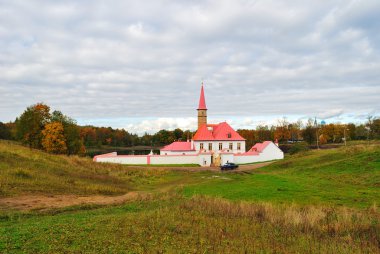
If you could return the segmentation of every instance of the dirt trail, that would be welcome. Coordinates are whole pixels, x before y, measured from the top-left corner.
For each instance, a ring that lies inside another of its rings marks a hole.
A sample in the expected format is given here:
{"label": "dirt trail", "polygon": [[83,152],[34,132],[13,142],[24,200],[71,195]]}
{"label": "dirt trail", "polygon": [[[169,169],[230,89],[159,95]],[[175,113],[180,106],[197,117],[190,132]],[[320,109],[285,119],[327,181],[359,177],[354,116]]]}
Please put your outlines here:
{"label": "dirt trail", "polygon": [[46,210],[54,208],[61,208],[71,206],[87,204],[109,205],[110,204],[121,204],[125,202],[130,201],[147,198],[146,197],[150,195],[146,193],[132,192],[119,196],[103,196],[99,195],[95,196],[87,196],[65,195],[48,195],[50,196],[35,195],[4,198],[0,198],[0,210],[7,210],[11,209],[24,210]]}
{"label": "dirt trail", "polygon": [[[92,196],[62,195],[27,195],[15,197],[4,198],[0,198],[0,210],[7,210],[12,209],[28,211],[29,210],[46,210],[86,204],[108,205],[113,204],[121,204],[126,202],[148,198],[151,194],[144,192],[129,192],[124,195],[118,196],[104,196],[100,195]],[[248,173],[249,171],[263,167],[272,163],[272,161],[248,165],[240,165],[238,169],[230,171],[226,171],[226,173]],[[221,172],[219,167],[204,168],[200,167],[160,167],[160,169],[173,170],[202,171],[206,170],[216,172]]]}

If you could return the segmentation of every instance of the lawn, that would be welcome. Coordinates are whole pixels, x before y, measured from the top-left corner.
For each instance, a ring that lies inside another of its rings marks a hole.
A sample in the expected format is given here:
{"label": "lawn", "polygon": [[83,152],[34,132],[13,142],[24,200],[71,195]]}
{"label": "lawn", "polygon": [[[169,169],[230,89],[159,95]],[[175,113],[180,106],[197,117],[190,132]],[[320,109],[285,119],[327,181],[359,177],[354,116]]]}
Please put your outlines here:
{"label": "lawn", "polygon": [[237,203],[213,198],[195,197],[188,199],[180,195],[172,194],[117,206],[96,208],[79,207],[66,211],[53,211],[41,214],[33,212],[26,214],[18,214],[11,216],[3,216],[0,222],[0,252],[13,253],[158,253],[164,252],[173,253],[274,253],[375,253],[379,250],[378,246],[379,236],[379,213],[374,210],[360,211],[337,207],[285,205],[273,205],[269,203]]}
{"label": "lawn", "polygon": [[359,145],[328,150],[316,150],[290,156],[263,168],[245,172],[173,171],[157,168],[138,169],[121,165],[95,163],[86,158],[51,155],[6,141],[0,141],[0,198],[18,197],[28,195],[99,195],[114,196],[133,191],[142,191],[150,194],[123,204],[105,206],[90,204],[46,210],[18,211],[0,208],[0,253],[160,253],[164,252],[235,253],[378,253],[380,238],[380,213],[377,206],[380,202],[380,145]]}
{"label": "lawn", "polygon": [[375,203],[380,204],[380,146],[374,146],[368,147],[362,146],[351,147],[328,150],[312,151],[293,156],[289,156],[284,160],[256,170],[250,174],[243,174],[225,173],[223,178],[217,178],[201,184],[186,186],[184,192],[187,197],[195,194],[199,194],[215,196],[233,200],[258,201],[268,201],[278,203],[319,204],[345,206],[367,208]]}

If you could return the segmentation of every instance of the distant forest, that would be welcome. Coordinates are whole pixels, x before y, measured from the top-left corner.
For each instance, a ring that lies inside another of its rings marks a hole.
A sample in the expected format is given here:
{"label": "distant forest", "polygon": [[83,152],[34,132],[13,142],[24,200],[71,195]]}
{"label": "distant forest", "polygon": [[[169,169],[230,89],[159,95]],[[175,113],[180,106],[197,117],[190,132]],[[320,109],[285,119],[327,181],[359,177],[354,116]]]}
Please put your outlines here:
{"label": "distant forest", "polygon": [[[169,130],[161,130],[154,134],[145,133],[142,137],[122,129],[114,129],[110,127],[80,126],[71,118],[56,110],[51,112],[50,107],[42,102],[28,107],[14,122],[4,123],[0,122],[0,139],[13,140],[19,141],[32,148],[41,149],[50,153],[63,154],[75,154],[84,155],[86,152],[86,148],[107,146],[122,147],[132,147],[139,146],[160,147],[177,140],[185,141],[192,138],[195,133],[189,130],[176,129],[171,131]],[[369,116],[366,122],[361,124],[352,124],[331,123],[323,125],[319,124],[314,120],[310,118],[305,125],[301,121],[295,122],[290,122],[285,118],[278,121],[276,125],[271,126],[263,125],[250,130],[246,129],[242,129],[236,130],[240,135],[246,139],[246,147],[250,147],[257,142],[261,142],[267,140],[277,140],[281,143],[291,143],[300,141],[304,141],[310,144],[315,144],[318,139],[319,144],[334,143],[341,143],[344,139],[353,140],[380,139],[380,118]]]}

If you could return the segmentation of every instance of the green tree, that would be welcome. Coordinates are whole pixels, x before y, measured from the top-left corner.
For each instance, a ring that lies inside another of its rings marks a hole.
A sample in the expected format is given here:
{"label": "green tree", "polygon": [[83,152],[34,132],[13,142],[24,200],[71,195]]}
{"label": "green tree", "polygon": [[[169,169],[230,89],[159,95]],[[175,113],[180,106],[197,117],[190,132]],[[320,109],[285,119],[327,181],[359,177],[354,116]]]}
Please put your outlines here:
{"label": "green tree", "polygon": [[176,140],[181,140],[184,132],[180,129],[178,128],[176,128],[173,132],[173,134]]}
{"label": "green tree", "polygon": [[44,128],[45,124],[47,124],[50,120],[51,115],[50,114],[50,107],[45,104],[41,103],[36,104],[28,107],[18,119],[16,119],[16,135],[17,139],[21,141],[22,143],[26,144],[30,147],[37,148],[42,148],[41,142],[42,138],[41,132]]}
{"label": "green tree", "polygon": [[309,144],[312,144],[316,139],[316,129],[313,123],[313,121],[312,119],[308,119],[306,126],[302,132],[302,136],[304,140],[305,141]]}
{"label": "green tree", "polygon": [[9,127],[7,127],[9,126],[1,122],[0,123],[0,139],[7,139],[7,140],[11,139],[11,131]]}
{"label": "green tree", "polygon": [[80,129],[77,125],[75,120],[65,115],[61,112],[56,110],[52,113],[51,117],[51,121],[54,122],[58,122],[62,124],[64,132],[63,134],[66,142],[67,149],[67,153],[70,155],[75,154],[79,154],[83,152],[84,146],[83,141],[80,134]]}

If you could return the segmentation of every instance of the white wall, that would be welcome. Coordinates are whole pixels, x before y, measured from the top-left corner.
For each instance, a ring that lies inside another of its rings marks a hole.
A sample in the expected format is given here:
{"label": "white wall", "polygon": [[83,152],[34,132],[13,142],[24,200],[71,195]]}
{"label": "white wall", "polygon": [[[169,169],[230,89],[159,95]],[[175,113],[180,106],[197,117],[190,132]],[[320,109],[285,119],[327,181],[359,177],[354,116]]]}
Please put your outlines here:
{"label": "white wall", "polygon": [[202,166],[203,167],[209,167],[211,164],[211,156],[213,155],[209,154],[199,154],[198,157],[198,164]]}
{"label": "white wall", "polygon": [[284,154],[280,148],[276,146],[272,141],[271,143],[267,145],[267,146],[264,150],[260,155],[260,156],[262,159],[262,161],[274,160],[278,159],[282,159],[284,158]]}
{"label": "white wall", "polygon": [[184,155],[182,154],[189,155],[195,155],[200,151],[160,151],[160,155]]}
{"label": "white wall", "polygon": [[[110,153],[108,154],[100,155],[94,157],[94,161],[100,162],[104,162],[126,164],[130,164],[147,165],[149,161],[151,165],[168,164],[198,164],[207,167],[211,165],[211,153],[203,153],[191,155],[151,155],[119,155],[119,156],[115,153]],[[253,163],[257,162],[275,160],[284,158],[284,154],[274,143],[270,143],[262,152],[257,155],[235,154],[220,154],[221,158],[221,165],[225,164],[227,161],[232,162],[239,164]],[[219,142],[213,142],[218,145]],[[231,143],[227,141],[225,144]],[[246,148],[242,144],[242,148]]]}
{"label": "white wall", "polygon": [[100,155],[94,157],[94,161],[99,162],[116,163],[123,164],[144,165],[148,165],[148,160],[150,165],[171,164],[198,164],[202,166],[206,167],[210,166],[211,162],[211,155],[209,154],[183,155],[151,155],[153,156],[147,155],[118,155],[115,153],[111,153],[109,154]]}
{"label": "white wall", "polygon": [[234,163],[239,164],[255,163],[256,162],[262,161],[260,155],[235,155],[234,158]]}
{"label": "white wall", "polygon": [[221,157],[221,165],[223,165],[227,163],[227,162],[234,163],[235,161],[234,154],[222,154],[220,155]]}
{"label": "white wall", "polygon": [[284,154],[275,144],[271,142],[271,143],[267,145],[263,151],[257,155],[235,155],[234,159],[236,164],[242,164],[259,162],[275,160],[282,159],[284,158]]}
{"label": "white wall", "polygon": [[140,165],[147,164],[147,155],[140,155],[136,156],[130,155],[126,156],[120,155],[118,156],[108,156],[102,157],[100,156],[96,158],[96,161],[99,162],[118,163],[121,164],[138,164]]}
{"label": "white wall", "polygon": [[150,157],[150,164],[154,165],[165,164],[199,164],[198,156],[196,155],[189,155],[185,156],[181,155],[175,156],[177,155],[166,155],[168,156],[162,155],[155,155]]}

